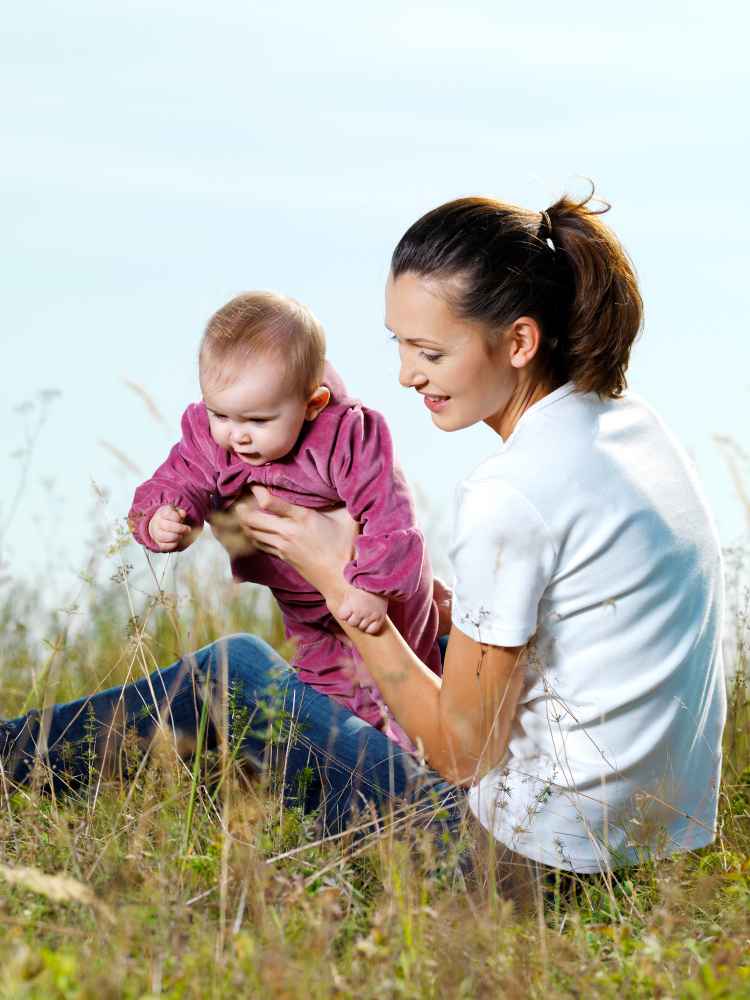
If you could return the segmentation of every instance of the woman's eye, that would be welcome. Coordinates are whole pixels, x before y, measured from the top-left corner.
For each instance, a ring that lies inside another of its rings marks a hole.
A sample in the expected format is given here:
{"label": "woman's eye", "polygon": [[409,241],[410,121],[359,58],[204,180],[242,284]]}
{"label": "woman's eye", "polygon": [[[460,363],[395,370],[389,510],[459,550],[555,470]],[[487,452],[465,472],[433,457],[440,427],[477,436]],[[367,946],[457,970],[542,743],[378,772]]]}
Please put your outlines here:
{"label": "woman's eye", "polygon": [[[428,362],[435,363],[439,362],[443,355],[439,353],[432,353],[424,351],[420,351],[420,356],[427,360]],[[399,341],[397,335],[392,334],[387,338],[393,342]]]}

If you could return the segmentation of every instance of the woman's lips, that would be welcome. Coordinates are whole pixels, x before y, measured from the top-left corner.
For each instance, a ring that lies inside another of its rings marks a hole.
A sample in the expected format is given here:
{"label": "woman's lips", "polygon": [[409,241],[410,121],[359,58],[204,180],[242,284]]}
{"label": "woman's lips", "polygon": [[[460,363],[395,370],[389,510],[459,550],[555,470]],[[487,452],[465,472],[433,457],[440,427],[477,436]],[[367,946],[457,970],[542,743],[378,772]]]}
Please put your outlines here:
{"label": "woman's lips", "polygon": [[449,401],[450,397],[446,396],[440,396],[423,394],[424,403],[431,412],[440,412]]}

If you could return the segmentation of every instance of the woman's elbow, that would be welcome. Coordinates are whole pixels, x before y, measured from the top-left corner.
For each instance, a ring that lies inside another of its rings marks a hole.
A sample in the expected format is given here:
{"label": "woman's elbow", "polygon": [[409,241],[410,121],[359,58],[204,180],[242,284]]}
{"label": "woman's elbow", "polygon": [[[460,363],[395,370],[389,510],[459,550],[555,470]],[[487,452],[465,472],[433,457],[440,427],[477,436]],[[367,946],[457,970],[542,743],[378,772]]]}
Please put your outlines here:
{"label": "woman's elbow", "polygon": [[439,750],[434,759],[428,761],[431,767],[435,770],[447,781],[455,786],[467,788],[474,785],[501,761],[505,754],[507,743],[506,739],[499,739],[499,733],[495,733],[491,739],[478,739],[476,728],[469,725],[458,728],[454,725],[449,727],[443,724],[442,728]]}
{"label": "woman's elbow", "polygon": [[439,773],[441,777],[451,784],[460,787],[469,787],[479,780],[480,755],[477,748],[472,745],[472,741],[449,738],[445,732],[438,752],[433,759],[427,759],[430,766]]}
{"label": "woman's elbow", "polygon": [[455,761],[441,765],[431,765],[446,782],[459,788],[469,788],[478,783],[491,768],[491,765],[483,765],[477,760],[462,762]]}
{"label": "woman's elbow", "polygon": [[467,789],[476,783],[474,776],[467,775],[466,772],[454,769],[447,769],[437,771],[443,779],[450,785],[460,788]]}

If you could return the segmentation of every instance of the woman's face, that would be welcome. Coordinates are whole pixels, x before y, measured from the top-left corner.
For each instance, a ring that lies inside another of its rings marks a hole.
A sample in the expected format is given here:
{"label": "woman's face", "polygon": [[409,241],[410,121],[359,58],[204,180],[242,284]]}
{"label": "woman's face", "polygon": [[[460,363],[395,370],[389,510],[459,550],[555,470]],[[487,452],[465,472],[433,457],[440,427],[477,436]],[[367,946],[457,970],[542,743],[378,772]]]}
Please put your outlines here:
{"label": "woman's face", "polygon": [[401,363],[399,380],[403,386],[413,388],[422,396],[436,426],[445,431],[453,431],[484,421],[500,435],[504,415],[519,383],[519,369],[514,361],[512,332],[500,335],[498,345],[489,350],[480,324],[457,317],[448,303],[447,289],[438,281],[406,273],[395,279],[390,274],[386,288],[386,325],[398,342]]}

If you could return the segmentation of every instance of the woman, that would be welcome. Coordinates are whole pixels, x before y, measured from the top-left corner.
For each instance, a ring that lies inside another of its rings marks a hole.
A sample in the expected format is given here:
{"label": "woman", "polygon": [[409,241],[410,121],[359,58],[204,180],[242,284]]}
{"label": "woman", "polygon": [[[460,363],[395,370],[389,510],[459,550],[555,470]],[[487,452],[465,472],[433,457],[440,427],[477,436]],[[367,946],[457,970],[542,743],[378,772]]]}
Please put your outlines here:
{"label": "woman", "polygon": [[[455,574],[452,621],[442,681],[421,664],[389,622],[373,637],[339,622],[358,649],[396,719],[426,757],[427,771],[338,706],[301,686],[257,639],[238,637],[135,684],[51,711],[47,738],[52,766],[64,731],[75,734],[84,706],[105,724],[120,705],[123,722],[151,732],[137,716],[157,685],[177,730],[193,729],[201,709],[193,678],[216,677],[222,655],[227,677],[252,709],[267,705],[272,674],[283,684],[285,707],[307,730],[290,743],[287,783],[312,759],[321,775],[311,800],[325,805],[329,824],[348,819],[353,801],[382,801],[430,785],[443,797],[466,787],[472,814],[511,857],[586,874],[709,843],[714,835],[725,705],[719,637],[722,597],[717,535],[684,456],[652,411],[624,390],[629,351],[641,325],[641,301],[633,271],[621,247],[590,204],[563,198],[541,214],[485,199],[461,199],[434,210],[409,228],[394,252],[386,293],[386,320],[399,346],[402,384],[420,392],[437,428],[453,432],[482,420],[498,435],[494,452],[460,488],[451,556]],[[291,506],[255,487],[258,508],[246,507],[239,517],[260,547],[287,560],[338,608],[343,566],[351,555],[352,529],[343,518]],[[6,759],[18,757],[36,723],[28,719],[8,724]],[[262,733],[245,740],[246,750],[259,756],[266,744]]]}

